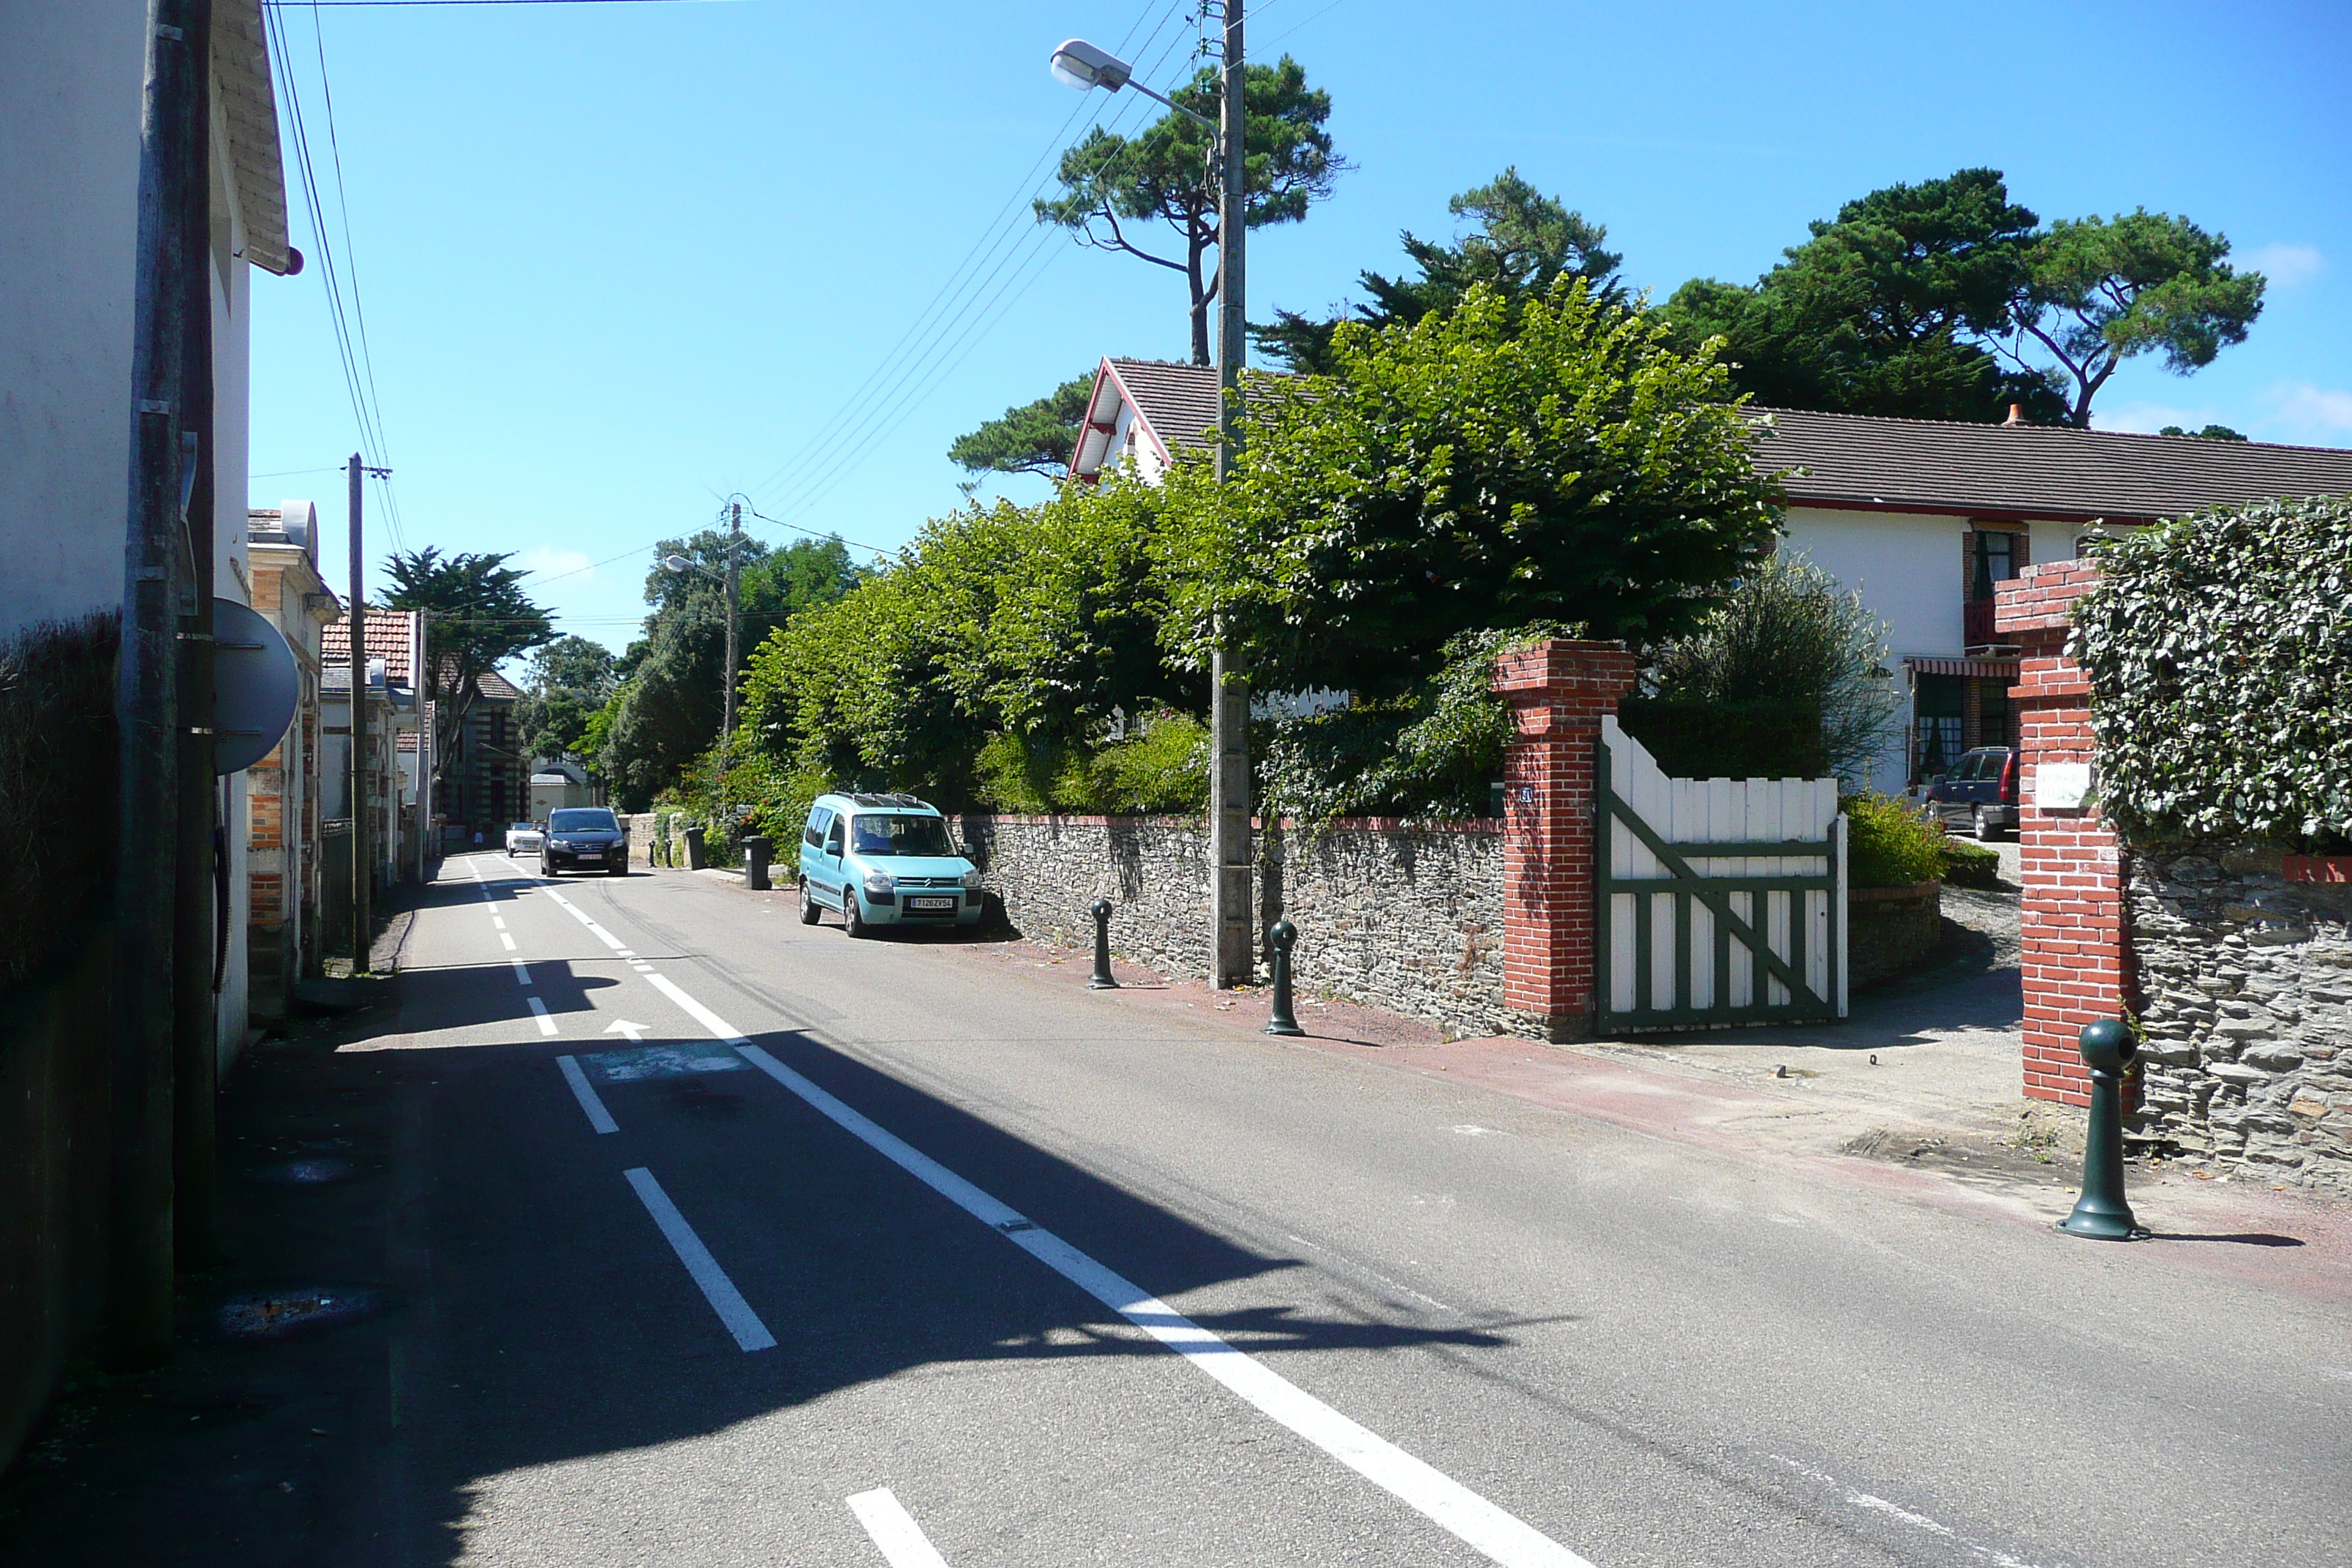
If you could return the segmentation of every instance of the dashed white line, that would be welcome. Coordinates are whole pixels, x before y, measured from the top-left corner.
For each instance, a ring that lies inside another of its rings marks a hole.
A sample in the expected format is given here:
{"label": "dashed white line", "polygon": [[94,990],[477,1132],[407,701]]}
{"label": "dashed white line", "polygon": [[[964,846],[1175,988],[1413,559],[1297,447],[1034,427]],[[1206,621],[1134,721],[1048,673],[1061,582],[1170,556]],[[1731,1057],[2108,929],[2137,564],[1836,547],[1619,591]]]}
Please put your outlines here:
{"label": "dashed white line", "polygon": [[498,933],[505,951],[512,952],[517,950],[517,945],[510,932],[501,931]]}
{"label": "dashed white line", "polygon": [[543,1000],[535,995],[527,999],[528,1005],[536,1016],[541,1034],[544,1037],[553,1037],[558,1033],[557,1026],[550,1015],[549,1009]]}
{"label": "dashed white line", "polygon": [[528,963],[519,959],[509,961],[513,966],[519,984],[528,986],[533,984]]}
{"label": "dashed white line", "polygon": [[1310,1442],[1505,1568],[1594,1568],[1591,1563],[1501,1508],[1315,1398],[1244,1352],[897,1137],[770,1055],[664,975],[649,982],[710,1032],[814,1109],[1154,1338],[1265,1415]]}
{"label": "dashed white line", "polygon": [[948,1568],[947,1563],[889,1489],[881,1488],[847,1498],[847,1504],[892,1568]]}
{"label": "dashed white line", "polygon": [[562,1055],[556,1059],[563,1077],[596,1133],[606,1134],[617,1132],[617,1124],[586,1078],[576,1058],[571,1055]]}
{"label": "dashed white line", "polygon": [[2008,1552],[1968,1540],[1942,1522],[1903,1508],[1879,1496],[1846,1488],[1831,1476],[1783,1456],[1772,1455],[1772,1459],[1813,1481],[1841,1491],[1849,1505],[1887,1517],[1932,1535],[1947,1539],[1977,1557],[2000,1568],[2033,1568],[2032,1564]]}
{"label": "dashed white line", "polygon": [[674,1251],[742,1351],[749,1352],[773,1347],[777,1342],[646,1168],[629,1169],[625,1174]]}

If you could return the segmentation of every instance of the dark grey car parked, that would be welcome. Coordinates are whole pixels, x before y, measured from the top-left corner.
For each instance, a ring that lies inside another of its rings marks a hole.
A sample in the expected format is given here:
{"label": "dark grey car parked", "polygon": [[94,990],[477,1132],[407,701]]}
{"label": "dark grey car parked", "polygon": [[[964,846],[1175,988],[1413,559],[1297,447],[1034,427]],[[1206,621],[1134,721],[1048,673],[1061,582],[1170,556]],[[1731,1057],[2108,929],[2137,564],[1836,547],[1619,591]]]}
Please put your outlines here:
{"label": "dark grey car parked", "polygon": [[2015,832],[2018,823],[2020,752],[2009,747],[1978,748],[1964,754],[1951,773],[1933,782],[1926,796],[1930,808],[1950,829],[1965,826],[1979,839],[1987,840]]}
{"label": "dark grey car parked", "polygon": [[628,853],[626,833],[612,810],[604,807],[575,807],[552,810],[546,825],[541,846],[541,875],[553,877],[564,870],[597,871],[618,876],[627,875]]}

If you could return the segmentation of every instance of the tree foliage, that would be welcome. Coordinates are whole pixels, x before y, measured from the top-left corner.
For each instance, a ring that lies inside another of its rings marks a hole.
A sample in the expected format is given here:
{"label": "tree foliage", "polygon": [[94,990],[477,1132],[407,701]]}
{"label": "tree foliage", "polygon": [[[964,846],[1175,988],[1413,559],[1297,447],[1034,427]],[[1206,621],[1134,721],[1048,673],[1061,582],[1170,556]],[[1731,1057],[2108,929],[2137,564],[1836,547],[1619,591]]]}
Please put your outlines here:
{"label": "tree foliage", "polygon": [[1915,185],[1896,184],[1844,205],[1834,220],[1810,224],[1811,237],[1751,287],[1700,278],[1682,286],[1664,307],[1687,345],[1719,335],[1738,387],[1764,404],[1847,413],[1995,422],[2015,403],[2032,422],[2088,426],[2096,394],[2126,358],[2161,352],[2170,371],[2184,374],[2210,362],[2221,347],[2242,341],[2261,308],[2261,275],[2237,273],[2224,261],[2229,243],[2184,218],[2138,212],[2114,219],[2058,220],[2044,230],[2032,212],[2011,201],[2000,173],[1978,167]]}
{"label": "tree foliage", "polygon": [[1492,182],[1452,197],[1447,209],[1456,218],[1474,218],[1476,225],[1447,245],[1428,241],[1405,230],[1400,240],[1419,276],[1392,278],[1367,269],[1359,275],[1368,300],[1337,309],[1323,321],[1277,308],[1274,323],[1250,329],[1260,353],[1295,373],[1331,374],[1336,368],[1331,339],[1341,320],[1373,327],[1415,324],[1431,312],[1453,310],[1475,285],[1483,285],[1505,300],[1515,312],[1528,300],[1547,297],[1562,277],[1582,277],[1595,300],[1622,305],[1626,291],[1616,275],[1622,257],[1603,247],[1607,230],[1525,181],[1513,165]]}
{"label": "tree foliage", "polygon": [[1066,474],[1093,385],[1092,374],[1066,382],[1045,397],[1007,409],[1003,415],[955,439],[947,455],[969,473],[1032,473],[1057,479]]}
{"label": "tree foliage", "polygon": [[2075,602],[2070,650],[2089,677],[2101,809],[2129,832],[2144,837],[2253,836],[2296,839],[2327,849],[2352,843],[2352,499],[2339,497],[2283,500],[2200,514],[2095,547],[2102,578]]}
{"label": "tree foliage", "polygon": [[529,663],[524,699],[517,710],[518,734],[526,756],[552,758],[581,754],[591,719],[610,700],[615,685],[615,658],[607,647],[579,636],[563,636],[534,651]]}
{"label": "tree foliage", "polygon": [[[1185,276],[1189,291],[1192,363],[1210,364],[1209,306],[1219,295],[1222,265],[1212,272],[1205,258],[1219,242],[1217,180],[1211,156],[1213,132],[1181,114],[1169,112],[1130,139],[1097,126],[1063,155],[1056,173],[1063,194],[1034,203],[1036,220],[1072,229],[1087,244],[1128,254]],[[1244,211],[1248,229],[1301,221],[1313,203],[1329,195],[1347,167],[1324,127],[1331,110],[1328,92],[1308,89],[1303,68],[1286,54],[1276,64],[1244,67]],[[1193,112],[1216,121],[1221,93],[1217,70],[1207,67],[1170,98]],[[1174,232],[1175,255],[1145,247],[1132,226],[1160,223]]]}
{"label": "tree foliage", "polygon": [[[478,696],[478,679],[507,660],[552,641],[556,635],[548,614],[522,590],[528,573],[504,566],[512,554],[460,552],[444,558],[436,546],[417,552],[396,552],[386,558],[383,568],[394,585],[384,600],[390,609],[427,611],[425,653],[430,699],[443,705],[443,728],[458,733]],[[436,759],[436,777],[444,773],[457,752],[454,748],[443,748]]]}
{"label": "tree foliage", "polygon": [[1586,624],[1593,636],[1648,645],[1686,631],[1770,548],[1779,490],[1751,468],[1748,431],[1719,364],[1675,352],[1657,321],[1601,304],[1578,277],[1519,308],[1480,284],[1454,310],[1375,331],[1344,323],[1333,339],[1339,374],[1295,382],[1289,395],[1252,400],[1254,426],[1223,486],[1202,463],[1181,463],[1163,479],[1168,522],[1162,541],[1171,653],[1204,667],[1217,621],[1247,640],[1261,686],[1283,689],[1343,689],[1377,698],[1404,695],[1435,669],[1447,641],[1465,631],[1549,620]]}
{"label": "tree foliage", "polygon": [[1915,185],[1897,184],[1843,205],[1834,220],[1811,223],[1811,238],[1751,287],[1696,279],[1678,289],[1664,309],[1687,346],[1719,335],[1738,388],[1767,405],[1848,413],[1969,421],[1998,421],[2013,401],[2040,421],[2055,422],[2064,407],[2037,372],[2006,369],[1982,340],[2011,332],[2037,217],[2010,200],[2000,173],[1979,167]]}
{"label": "tree foliage", "polygon": [[2223,259],[2231,248],[2224,236],[2210,234],[2187,218],[2139,209],[2107,221],[2095,216],[2055,223],[2032,245],[2015,314],[2019,331],[2054,357],[2072,389],[2066,420],[2087,428],[2094,397],[2126,359],[2158,353],[2171,374],[2185,375],[2211,363],[2221,347],[2242,342],[2262,308],[2265,281],[2260,273],[2240,274]]}
{"label": "tree foliage", "polygon": [[[674,574],[657,567],[648,574],[644,594],[652,609],[643,637],[633,643],[616,666],[618,686],[583,739],[618,800],[628,809],[642,810],[715,742],[722,721],[726,605],[724,584],[711,574],[723,573],[730,536],[708,530],[683,540],[666,540],[656,548],[656,559],[678,552],[709,570]],[[741,542],[738,649],[747,649],[803,612],[840,598],[861,576],[839,539],[810,539],[777,550],[755,539]]]}

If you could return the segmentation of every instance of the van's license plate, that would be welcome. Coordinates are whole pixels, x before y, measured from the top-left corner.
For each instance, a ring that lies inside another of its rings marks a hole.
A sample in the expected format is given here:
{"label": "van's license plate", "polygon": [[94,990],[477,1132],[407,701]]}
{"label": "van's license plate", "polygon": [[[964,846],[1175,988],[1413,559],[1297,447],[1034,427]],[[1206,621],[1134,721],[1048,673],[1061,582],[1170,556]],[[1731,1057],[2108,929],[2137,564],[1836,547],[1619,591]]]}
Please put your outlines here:
{"label": "van's license plate", "polygon": [[951,910],[956,907],[957,900],[950,896],[918,896],[908,895],[906,906],[911,910]]}

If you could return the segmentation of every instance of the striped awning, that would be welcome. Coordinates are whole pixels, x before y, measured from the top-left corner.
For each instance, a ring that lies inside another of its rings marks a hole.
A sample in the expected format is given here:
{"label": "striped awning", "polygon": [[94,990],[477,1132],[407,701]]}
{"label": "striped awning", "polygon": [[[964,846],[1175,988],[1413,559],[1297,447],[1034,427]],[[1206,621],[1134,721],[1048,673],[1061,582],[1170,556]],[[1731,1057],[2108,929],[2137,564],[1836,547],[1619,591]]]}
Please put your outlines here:
{"label": "striped awning", "polygon": [[1911,657],[1904,659],[1904,664],[1915,675],[1948,676],[1986,679],[2015,680],[2020,676],[2020,660],[2016,658],[1955,658]]}

